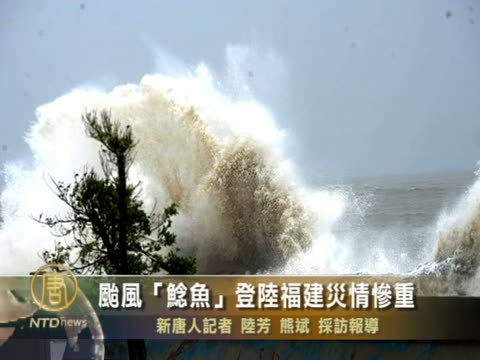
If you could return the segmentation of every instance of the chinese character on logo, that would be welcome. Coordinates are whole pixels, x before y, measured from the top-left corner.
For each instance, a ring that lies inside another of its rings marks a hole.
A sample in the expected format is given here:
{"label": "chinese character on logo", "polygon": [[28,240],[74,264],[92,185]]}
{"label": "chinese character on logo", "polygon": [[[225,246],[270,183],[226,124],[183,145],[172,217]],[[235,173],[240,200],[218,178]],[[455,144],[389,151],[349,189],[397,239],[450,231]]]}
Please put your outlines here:
{"label": "chinese character on logo", "polygon": [[55,272],[43,274],[42,283],[43,287],[42,296],[42,300],[41,300],[43,304],[48,304],[54,307],[61,306],[67,304],[67,289],[63,275],[59,273]]}
{"label": "chinese character on logo", "polygon": [[39,269],[33,276],[31,282],[31,294],[34,301],[41,309],[54,312],[68,309],[74,302],[78,293],[78,283],[74,274],[69,269],[62,265],[48,264]]}

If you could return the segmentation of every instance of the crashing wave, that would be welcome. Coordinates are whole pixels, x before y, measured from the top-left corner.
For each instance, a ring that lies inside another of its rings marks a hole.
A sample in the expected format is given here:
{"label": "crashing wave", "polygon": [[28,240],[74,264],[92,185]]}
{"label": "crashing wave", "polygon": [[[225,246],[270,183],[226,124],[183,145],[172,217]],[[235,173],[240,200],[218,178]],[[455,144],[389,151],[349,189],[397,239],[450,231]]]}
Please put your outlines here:
{"label": "crashing wave", "polygon": [[[291,163],[285,155],[284,132],[277,127],[270,113],[254,100],[241,101],[229,99],[217,90],[207,69],[200,66],[195,76],[180,78],[152,75],[146,75],[138,85],[117,86],[111,93],[88,89],[74,91],[38,108],[37,120],[29,131],[27,141],[34,155],[33,167],[11,164],[7,169],[7,187],[0,197],[5,221],[0,231],[0,239],[7,261],[0,265],[0,273],[28,272],[40,265],[35,253],[52,246],[52,237],[48,230],[40,227],[30,219],[29,214],[60,213],[65,210],[46,185],[44,180],[47,174],[59,180],[70,182],[74,173],[81,171],[87,164],[99,170],[98,144],[86,137],[80,117],[88,109],[110,109],[114,118],[125,125],[130,124],[138,141],[131,181],[142,181],[143,196],[147,209],[156,205],[161,208],[173,201],[179,205],[180,215],[175,218],[174,229],[182,250],[197,257],[200,273],[257,271],[280,265],[299,251],[307,249],[319,233],[327,232],[333,216],[326,203],[313,205],[309,199],[318,196],[318,192],[308,190],[300,184]],[[20,256],[29,261],[21,263],[14,260]]]}

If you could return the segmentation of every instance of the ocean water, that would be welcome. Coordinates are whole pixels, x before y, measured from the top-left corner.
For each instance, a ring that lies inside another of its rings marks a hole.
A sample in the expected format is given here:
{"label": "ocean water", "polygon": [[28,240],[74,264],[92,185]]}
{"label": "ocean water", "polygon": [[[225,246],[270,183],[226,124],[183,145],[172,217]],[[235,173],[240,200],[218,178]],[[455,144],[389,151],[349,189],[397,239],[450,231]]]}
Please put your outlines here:
{"label": "ocean water", "polygon": [[[368,177],[344,178],[340,180],[311,180],[314,188],[325,188],[330,192],[343,194],[346,200],[345,211],[332,227],[332,232],[335,238],[353,253],[358,257],[350,256],[350,268],[345,268],[345,272],[375,272],[375,266],[379,272],[393,272],[402,273],[410,271],[426,261],[433,260],[435,253],[437,223],[441,215],[453,209],[464,198],[476,179],[474,171],[446,173],[384,176],[380,177]],[[3,221],[0,208],[0,228]]]}
{"label": "ocean water", "polygon": [[[309,180],[313,187],[325,189],[329,192],[341,194],[344,206],[342,214],[332,225],[331,233],[337,251],[331,254],[332,261],[341,264],[341,269],[334,267],[332,273],[409,273],[423,264],[436,261],[439,232],[444,225],[441,220],[447,217],[456,217],[474,186],[477,176],[472,168],[472,171],[425,174],[394,175],[388,176],[343,178],[334,180],[326,178]],[[313,249],[291,262],[286,268],[286,273],[322,273],[322,264],[317,261],[320,250]],[[454,244],[456,239],[450,239]],[[475,202],[476,198],[469,201]]]}
{"label": "ocean water", "polygon": [[[435,253],[437,224],[441,215],[454,209],[465,196],[476,180],[476,176],[473,170],[469,171],[430,174],[396,175],[389,176],[344,178],[339,180],[318,179],[310,180],[315,188],[325,188],[330,192],[343,194],[346,200],[345,213],[332,225],[332,232],[336,240],[358,256],[350,256],[350,267],[345,269],[345,273],[364,272],[375,272],[375,267],[381,272],[390,272],[404,273],[414,269],[424,262],[433,260]],[[3,221],[0,208],[0,228]]]}
{"label": "ocean water", "polygon": [[435,253],[437,223],[442,213],[449,212],[464,198],[476,179],[474,170],[467,172],[461,172],[419,175],[410,175],[375,177],[367,177],[351,179],[339,185],[330,185],[331,190],[345,192],[348,198],[345,214],[333,227],[333,232],[337,239],[344,239],[353,253],[358,254],[357,268],[361,268],[361,264],[373,256],[379,265],[390,258],[396,258],[395,265],[391,270],[398,272],[410,271],[419,264],[433,258]]}

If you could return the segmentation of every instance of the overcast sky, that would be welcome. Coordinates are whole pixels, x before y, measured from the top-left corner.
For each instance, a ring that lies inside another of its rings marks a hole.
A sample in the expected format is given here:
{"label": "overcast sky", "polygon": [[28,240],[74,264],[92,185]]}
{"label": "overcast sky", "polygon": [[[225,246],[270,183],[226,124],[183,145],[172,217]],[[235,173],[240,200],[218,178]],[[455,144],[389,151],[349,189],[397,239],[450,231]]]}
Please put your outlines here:
{"label": "overcast sky", "polygon": [[23,135],[34,118],[35,108],[80,85],[95,84],[107,89],[126,82],[136,82],[160,66],[154,49],[170,54],[190,67],[205,61],[217,75],[225,72],[225,51],[228,45],[243,46],[251,49],[254,58],[249,64],[248,75],[257,98],[274,113],[280,125],[289,130],[293,154],[304,173],[336,176],[439,172],[454,170],[473,170],[480,159],[480,2],[475,0],[321,1],[105,1],[40,1],[1,0],[0,5],[0,161],[30,157]]}

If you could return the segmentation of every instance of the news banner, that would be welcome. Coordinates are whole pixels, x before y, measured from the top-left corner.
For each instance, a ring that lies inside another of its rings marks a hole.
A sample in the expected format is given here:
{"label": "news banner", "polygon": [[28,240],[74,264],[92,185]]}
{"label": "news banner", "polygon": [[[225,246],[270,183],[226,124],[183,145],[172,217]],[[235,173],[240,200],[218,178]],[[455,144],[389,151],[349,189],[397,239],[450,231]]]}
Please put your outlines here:
{"label": "news banner", "polygon": [[[33,333],[43,334],[42,329],[96,327],[102,330],[96,336],[105,339],[141,338],[146,339],[288,339],[414,340],[476,340],[480,338],[478,330],[479,299],[472,297],[434,297],[420,295],[417,283],[406,278],[358,276],[273,276],[269,275],[225,276],[78,276],[66,269],[49,269],[45,267],[32,276],[1,278],[2,287],[11,294],[11,320],[2,322],[1,327],[16,326],[26,327]],[[23,316],[15,316],[22,308]]]}

